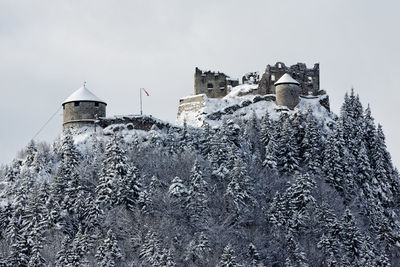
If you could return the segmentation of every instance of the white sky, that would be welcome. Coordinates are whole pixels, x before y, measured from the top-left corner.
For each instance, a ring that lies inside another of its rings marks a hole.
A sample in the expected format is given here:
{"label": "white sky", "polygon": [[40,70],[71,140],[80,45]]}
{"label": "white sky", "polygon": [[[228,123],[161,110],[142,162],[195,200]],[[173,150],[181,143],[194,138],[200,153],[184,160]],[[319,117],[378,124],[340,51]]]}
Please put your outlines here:
{"label": "white sky", "polygon": [[[370,102],[375,120],[382,124],[395,165],[400,167],[399,85],[398,81],[400,70],[399,1],[338,0],[290,1],[286,0],[272,1],[199,1],[177,0],[143,1],[68,0],[0,1],[0,163],[8,163],[29,141],[66,98],[86,80],[88,88],[108,103],[107,115],[139,113],[139,87],[146,87],[152,96],[144,98],[144,112],[164,120],[175,121],[179,98],[191,94],[193,90],[194,67],[221,71],[231,76],[240,78],[244,72],[263,71],[266,65],[281,61],[289,65],[304,61],[310,68],[316,62],[320,62],[321,86],[330,96],[333,111],[338,111],[345,93],[353,86],[365,106]],[[37,139],[52,141],[61,131],[62,116],[61,111],[43,131]]]}

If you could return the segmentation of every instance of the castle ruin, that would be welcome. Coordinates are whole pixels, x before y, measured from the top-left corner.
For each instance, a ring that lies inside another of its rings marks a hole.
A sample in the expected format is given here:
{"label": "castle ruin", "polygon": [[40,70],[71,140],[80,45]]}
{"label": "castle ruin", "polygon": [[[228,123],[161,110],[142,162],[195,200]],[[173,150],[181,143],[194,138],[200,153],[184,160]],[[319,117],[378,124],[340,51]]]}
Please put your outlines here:
{"label": "castle ruin", "polygon": [[[260,79],[258,72],[250,72],[245,74],[242,78],[242,84],[258,84],[258,88],[253,90],[252,94],[266,95],[269,94],[276,94],[276,89],[274,84],[286,73],[288,74],[299,83],[300,90],[299,94],[304,96],[309,95],[315,96],[325,94],[325,91],[320,90],[319,63],[315,63],[313,68],[307,68],[306,63],[298,63],[289,67],[282,62],[278,62],[274,65],[267,65],[265,71]],[[203,71],[196,67],[194,78],[194,95],[203,94],[210,98],[221,98],[229,94],[230,88],[239,85],[239,79],[232,79],[224,73],[208,71]]]}
{"label": "castle ruin", "polygon": [[236,79],[232,79],[224,73],[218,72],[207,71],[203,71],[196,67],[194,77],[194,92],[196,95],[200,94],[204,94],[211,98],[221,98],[225,96],[229,93],[228,86],[233,87],[239,85],[239,81]]}
{"label": "castle ruin", "polygon": [[[253,85],[248,92],[240,92],[239,95],[251,94],[256,95],[275,95],[277,105],[288,106],[291,110],[299,103],[300,97],[307,98],[315,98],[327,93],[320,89],[320,82],[319,63],[315,63],[313,68],[307,68],[306,63],[298,63],[291,66],[287,66],[282,62],[278,62],[273,65],[267,65],[264,73],[260,76],[258,72],[248,72],[241,78],[242,84],[248,84]],[[187,97],[180,99],[180,105],[177,113],[180,114],[184,111],[192,111],[201,108],[204,104],[204,96],[211,98],[222,98],[229,94],[232,88],[239,85],[239,79],[232,79],[224,73],[208,71],[203,71],[196,67],[194,77],[194,96]],[[329,100],[326,96],[320,104],[329,110]],[[280,79],[286,75],[286,78]]]}
{"label": "castle ruin", "polygon": [[314,67],[310,69],[307,68],[306,64],[302,63],[298,63],[289,67],[287,67],[283,62],[277,62],[274,66],[267,65],[266,69],[260,81],[258,86],[257,93],[262,95],[267,94],[275,94],[276,92],[274,83],[277,81],[286,73],[288,74],[299,83],[300,91],[300,95],[321,95],[326,92],[320,91],[319,63],[314,64]]}

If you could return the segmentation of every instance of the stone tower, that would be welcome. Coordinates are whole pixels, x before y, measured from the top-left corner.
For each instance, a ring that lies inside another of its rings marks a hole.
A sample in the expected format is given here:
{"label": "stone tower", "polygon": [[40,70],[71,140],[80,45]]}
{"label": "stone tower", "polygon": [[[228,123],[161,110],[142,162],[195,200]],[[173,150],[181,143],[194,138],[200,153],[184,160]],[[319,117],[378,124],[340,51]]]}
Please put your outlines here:
{"label": "stone tower", "polygon": [[238,85],[239,81],[236,79],[230,79],[226,74],[219,72],[207,71],[203,71],[196,67],[194,77],[194,91],[195,95],[201,94],[205,94],[211,98],[221,98],[225,96],[229,93],[228,90],[228,85],[233,87]]}
{"label": "stone tower", "polygon": [[95,120],[100,117],[106,117],[106,106],[107,104],[96,96],[90,91],[86,87],[86,82],[84,85],[72,94],[62,103],[63,109],[63,128],[65,129],[68,127],[87,126],[94,125]]}
{"label": "stone tower", "polygon": [[286,106],[290,109],[294,109],[294,107],[299,103],[300,83],[295,80],[287,73],[285,73],[278,81],[274,83],[276,94],[276,104],[282,106]]}

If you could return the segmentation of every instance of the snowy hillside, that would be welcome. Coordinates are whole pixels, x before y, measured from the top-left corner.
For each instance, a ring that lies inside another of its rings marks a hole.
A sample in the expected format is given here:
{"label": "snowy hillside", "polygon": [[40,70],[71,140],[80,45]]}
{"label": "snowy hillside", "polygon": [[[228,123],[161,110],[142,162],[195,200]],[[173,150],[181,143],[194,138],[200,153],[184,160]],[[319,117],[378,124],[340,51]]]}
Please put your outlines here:
{"label": "snowy hillside", "polygon": [[[176,121],[177,125],[183,125],[184,121],[189,125],[200,127],[206,123],[213,127],[219,126],[224,119],[234,118],[239,119],[248,120],[254,113],[258,119],[262,119],[267,111],[272,119],[277,120],[282,112],[281,111],[283,107],[280,107],[275,104],[275,95],[262,96],[258,95],[246,94],[254,90],[259,86],[255,84],[241,84],[241,85],[234,87],[228,95],[220,99],[216,98],[209,98],[203,94],[204,103],[203,107],[195,111],[184,111],[180,113]],[[300,112],[305,113],[308,107],[310,105],[314,115],[318,120],[323,121],[327,124],[336,117],[318,102],[328,96],[324,95],[312,98],[301,98],[299,105],[293,111],[286,109],[289,114]]]}
{"label": "snowy hillside", "polygon": [[[125,125],[110,125],[102,131],[94,132],[90,127],[67,132],[59,139],[48,143],[31,142],[11,163],[0,169],[0,266],[250,266],[400,266],[400,179],[387,151],[382,127],[375,124],[369,108],[364,109],[355,93],[346,96],[339,116],[334,115],[321,106],[318,99],[302,99],[295,111],[285,111],[275,105],[270,96],[240,96],[240,90],[251,90],[242,86],[223,99],[205,99],[206,104],[201,111],[186,115],[186,125],[180,117],[181,126],[160,128],[153,126],[150,131],[137,130]],[[202,127],[193,127],[202,122],[208,122]]]}

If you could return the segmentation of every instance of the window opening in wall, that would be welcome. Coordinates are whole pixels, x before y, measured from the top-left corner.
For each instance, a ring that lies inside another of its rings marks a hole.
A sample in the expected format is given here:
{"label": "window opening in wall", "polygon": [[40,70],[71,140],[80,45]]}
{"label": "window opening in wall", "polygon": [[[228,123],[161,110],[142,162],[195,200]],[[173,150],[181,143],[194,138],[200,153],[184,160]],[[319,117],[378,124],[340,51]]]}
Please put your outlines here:
{"label": "window opening in wall", "polygon": [[74,101],[74,106],[79,106],[80,104],[79,100],[78,102],[77,100],[75,103]]}
{"label": "window opening in wall", "polygon": [[275,81],[275,75],[273,73],[271,76],[271,81]]}
{"label": "window opening in wall", "polygon": [[224,82],[221,82],[219,85],[219,89],[222,90],[224,90],[226,85]]}
{"label": "window opening in wall", "polygon": [[207,86],[207,87],[209,90],[213,89],[213,84],[212,83],[208,83]]}
{"label": "window opening in wall", "polygon": [[97,102],[95,102],[95,106],[98,107],[99,105],[99,103]]}

